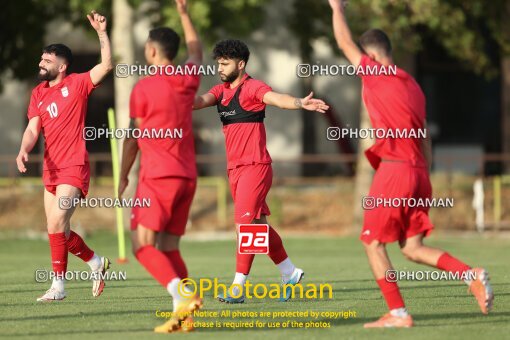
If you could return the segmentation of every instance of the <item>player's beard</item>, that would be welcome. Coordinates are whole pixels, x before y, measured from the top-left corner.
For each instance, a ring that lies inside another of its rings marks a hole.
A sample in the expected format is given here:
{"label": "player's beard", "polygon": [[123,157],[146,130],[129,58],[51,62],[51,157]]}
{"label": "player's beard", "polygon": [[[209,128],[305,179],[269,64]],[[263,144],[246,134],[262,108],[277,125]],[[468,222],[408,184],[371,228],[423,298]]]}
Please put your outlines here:
{"label": "player's beard", "polygon": [[40,71],[38,74],[38,79],[41,81],[51,81],[55,79],[58,75],[58,71],[55,70],[53,73],[52,71],[45,69],[41,69],[40,67]]}
{"label": "player's beard", "polygon": [[234,81],[239,75],[239,70],[234,70],[233,72],[228,75],[224,75],[223,78],[220,74],[220,78],[223,82],[227,82],[230,83]]}

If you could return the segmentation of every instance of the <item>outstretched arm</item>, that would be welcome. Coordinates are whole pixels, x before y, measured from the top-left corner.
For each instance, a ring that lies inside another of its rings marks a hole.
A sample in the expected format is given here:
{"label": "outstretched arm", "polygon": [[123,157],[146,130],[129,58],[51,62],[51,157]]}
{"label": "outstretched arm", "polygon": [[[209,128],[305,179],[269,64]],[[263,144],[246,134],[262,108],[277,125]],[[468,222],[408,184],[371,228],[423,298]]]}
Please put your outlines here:
{"label": "outstretched arm", "polygon": [[175,0],[183,29],[188,53],[187,63],[189,62],[200,65],[202,62],[202,45],[187,10],[187,0]]}
{"label": "outstretched arm", "polygon": [[38,139],[39,134],[41,129],[41,120],[39,116],[37,116],[30,119],[25,131],[23,135],[22,141],[19,153],[16,159],[18,169],[21,173],[25,173],[27,169],[26,168],[24,162],[28,162],[28,154],[33,148]]}
{"label": "outstretched arm", "polygon": [[355,66],[359,65],[362,57],[362,53],[357,44],[353,41],[350,30],[347,23],[344,13],[345,8],[348,3],[344,0],[329,0],[330,5],[332,9],[333,17],[333,25],[334,35],[339,48],[343,51],[344,54],[350,62],[352,64]]}
{"label": "outstretched arm", "polygon": [[212,106],[216,104],[216,98],[213,94],[209,93],[205,93],[207,94],[199,95],[195,96],[193,107],[196,110]]}
{"label": "outstretched arm", "polygon": [[100,83],[107,75],[111,71],[113,67],[112,61],[110,41],[106,29],[107,25],[107,21],[105,17],[99,14],[93,10],[87,17],[91,25],[96,31],[98,35],[100,43],[101,59],[101,63],[92,68],[90,72],[90,76],[93,84],[96,85]]}
{"label": "outstretched arm", "polygon": [[325,102],[319,99],[312,98],[314,92],[312,92],[307,96],[303,98],[298,98],[285,94],[269,91],[264,95],[263,100],[264,104],[275,106],[284,109],[303,109],[311,111],[317,111],[323,113],[330,108],[325,104]]}

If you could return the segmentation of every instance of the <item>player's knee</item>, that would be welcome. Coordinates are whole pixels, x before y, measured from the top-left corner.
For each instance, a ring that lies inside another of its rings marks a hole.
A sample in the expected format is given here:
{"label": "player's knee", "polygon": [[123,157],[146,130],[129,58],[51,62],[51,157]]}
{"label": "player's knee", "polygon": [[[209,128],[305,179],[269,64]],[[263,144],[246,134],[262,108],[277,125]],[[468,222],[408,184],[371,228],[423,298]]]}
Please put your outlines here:
{"label": "player's knee", "polygon": [[400,249],[405,258],[410,261],[416,262],[418,261],[417,252],[418,249],[415,247],[405,247]]}
{"label": "player's knee", "polygon": [[146,246],[155,246],[158,233],[152,230],[139,225],[136,230],[133,234],[132,237],[135,241],[139,248]]}
{"label": "player's knee", "polygon": [[131,238],[132,248],[132,252],[135,256],[139,249],[143,248],[145,246],[154,246],[155,244],[155,236],[152,234],[147,232],[139,231],[141,230],[137,230],[132,233]]}
{"label": "player's knee", "polygon": [[159,248],[163,251],[169,251],[178,250],[179,248],[179,244],[180,238],[181,236],[168,233],[163,233],[160,241],[160,246]]}
{"label": "player's knee", "polygon": [[66,216],[52,216],[47,219],[47,228],[49,233],[56,233],[65,232],[66,226],[68,222],[65,217]]}
{"label": "player's knee", "polygon": [[143,237],[138,239],[138,248],[140,248],[146,246],[154,246],[155,244],[154,240],[148,237]]}
{"label": "player's knee", "polygon": [[179,250],[179,242],[177,241],[167,241],[162,244],[161,244],[159,248],[163,251],[170,251]]}
{"label": "player's knee", "polygon": [[151,243],[143,240],[137,240],[137,242],[132,242],[132,252],[136,257],[137,252],[142,248],[145,246],[149,246],[149,245],[153,246],[155,245]]}
{"label": "player's knee", "polygon": [[371,241],[373,242],[366,244],[368,243],[363,242],[364,247],[366,252],[369,253],[379,252],[384,251],[385,247],[384,244],[376,240]]}

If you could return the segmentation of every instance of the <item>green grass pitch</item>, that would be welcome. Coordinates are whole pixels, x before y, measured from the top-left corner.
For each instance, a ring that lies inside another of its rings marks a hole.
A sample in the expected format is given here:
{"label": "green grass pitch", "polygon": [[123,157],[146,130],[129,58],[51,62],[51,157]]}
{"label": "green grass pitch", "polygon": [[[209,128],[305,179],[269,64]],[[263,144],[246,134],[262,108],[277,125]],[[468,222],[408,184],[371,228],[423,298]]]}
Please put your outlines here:
{"label": "green grass pitch", "polygon": [[[443,248],[473,266],[483,265],[489,270],[496,297],[493,312],[487,316],[481,314],[473,297],[467,294],[465,284],[457,282],[408,281],[399,283],[409,310],[415,319],[416,327],[409,329],[364,330],[363,323],[374,319],[386,312],[385,304],[373,279],[360,243],[356,238],[284,238],[285,245],[294,263],[306,271],[304,283],[330,283],[333,288],[333,299],[316,300],[296,299],[286,303],[270,300],[251,300],[242,305],[227,305],[217,302],[210,293],[206,293],[204,311],[236,310],[245,311],[356,311],[358,317],[349,319],[321,320],[330,323],[330,328],[307,329],[289,328],[228,329],[224,328],[202,329],[186,334],[161,335],[152,333],[153,327],[165,321],[156,317],[156,311],[171,311],[172,305],[166,290],[159,286],[130,255],[128,264],[122,265],[114,263],[112,270],[127,271],[127,281],[108,282],[103,295],[96,299],[91,296],[91,282],[73,281],[66,283],[67,299],[56,303],[38,303],[34,300],[48,288],[49,283],[35,283],[35,269],[50,268],[48,243],[41,240],[0,240],[1,273],[0,278],[0,337],[15,339],[136,339],[172,337],[178,339],[394,339],[402,338],[423,339],[459,339],[484,338],[501,339],[510,337],[510,290],[509,239],[433,236],[427,244]],[[182,251],[192,277],[218,278],[220,283],[229,283],[233,277],[235,245],[233,241],[192,242],[182,241]],[[252,283],[279,283],[279,272],[265,255],[257,255],[250,279]],[[99,253],[116,259],[116,238],[108,233],[97,233],[86,239],[87,243]],[[389,250],[396,268],[400,270],[429,269],[407,262],[393,244]],[[85,270],[89,267],[70,254],[68,270]],[[271,318],[262,318],[263,322],[272,322]],[[208,317],[195,320],[214,321]],[[306,322],[310,318],[293,320]],[[224,318],[217,321],[234,321]]]}

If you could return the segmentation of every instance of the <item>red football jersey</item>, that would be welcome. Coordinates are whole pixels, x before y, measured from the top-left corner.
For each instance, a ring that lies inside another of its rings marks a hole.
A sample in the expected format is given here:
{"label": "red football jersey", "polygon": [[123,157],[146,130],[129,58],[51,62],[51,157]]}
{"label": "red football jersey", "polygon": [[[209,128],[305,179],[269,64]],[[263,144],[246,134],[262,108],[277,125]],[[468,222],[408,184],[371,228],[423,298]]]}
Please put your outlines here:
{"label": "red football jersey", "polygon": [[[200,75],[153,75],[140,80],[132,90],[130,102],[130,118],[142,118],[141,131],[171,131],[167,138],[138,138],[138,144],[141,152],[140,171],[140,178],[184,177],[194,179],[197,175],[192,120],[192,112],[194,99],[200,83]],[[182,138],[178,133],[182,131]]]}
{"label": "red football jersey", "polygon": [[60,169],[77,165],[84,165],[88,160],[88,154],[86,148],[86,144],[83,134],[88,98],[95,87],[90,79],[90,72],[76,74],[71,74],[65,77],[63,81],[53,87],[49,87],[49,82],[45,81],[35,87],[32,93],[28,110],[28,120],[40,115],[42,126],[42,133],[45,139],[44,170]]}
{"label": "red football jersey", "polygon": [[[361,76],[363,85],[362,94],[373,128],[377,129],[408,130],[414,130],[423,129],[426,116],[425,103],[425,97],[420,87],[412,76],[398,67],[396,75],[369,75]],[[418,138],[384,138],[376,140],[375,144],[366,151],[366,155],[373,167],[377,169],[381,159],[406,161],[415,166],[426,166],[426,161],[422,151],[422,140]],[[381,65],[364,54],[360,63],[360,67],[380,67]]]}
{"label": "red football jersey", "polygon": [[[272,162],[271,158],[266,147],[266,131],[263,123],[259,122],[242,122],[222,126],[225,137],[227,160],[227,168],[232,169],[242,165],[261,164],[268,164]],[[264,110],[267,104],[263,103],[263,98],[266,93],[272,91],[271,87],[259,80],[254,79],[245,74],[240,84],[234,88],[230,88],[230,83],[219,84],[210,89],[209,93],[213,94],[218,101],[221,97],[221,105],[228,105],[234,97],[240,85],[242,87],[239,96],[239,105],[246,111],[256,112]]]}

